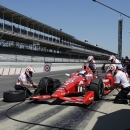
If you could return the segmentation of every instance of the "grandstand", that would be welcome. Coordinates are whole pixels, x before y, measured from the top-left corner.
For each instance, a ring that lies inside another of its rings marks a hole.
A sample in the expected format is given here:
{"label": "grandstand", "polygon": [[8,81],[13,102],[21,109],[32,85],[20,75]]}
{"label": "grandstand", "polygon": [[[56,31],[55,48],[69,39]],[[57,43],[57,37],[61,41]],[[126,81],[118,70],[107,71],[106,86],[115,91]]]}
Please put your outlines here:
{"label": "grandstand", "polygon": [[3,61],[18,62],[25,62],[29,61],[34,62],[83,62],[88,56],[89,55],[93,55],[95,58],[95,60],[106,60],[111,55],[117,55],[116,53],[112,52],[91,44],[87,41],[88,42],[78,40],[73,36],[64,32],[60,29],[59,30],[31,18],[2,6],[0,6],[0,57],[0,61],[5,62]]}

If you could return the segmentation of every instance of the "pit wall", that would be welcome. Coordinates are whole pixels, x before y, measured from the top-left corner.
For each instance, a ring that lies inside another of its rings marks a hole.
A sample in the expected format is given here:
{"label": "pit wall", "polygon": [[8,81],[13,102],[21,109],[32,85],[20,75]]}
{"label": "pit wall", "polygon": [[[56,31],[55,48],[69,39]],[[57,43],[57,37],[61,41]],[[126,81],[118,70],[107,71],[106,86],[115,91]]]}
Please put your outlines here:
{"label": "pit wall", "polygon": [[[23,72],[24,72],[26,67],[29,66],[31,66],[35,71],[35,73],[46,73],[45,68],[44,70],[45,64],[43,63],[34,63],[30,62],[26,63],[20,62],[22,63],[18,62],[1,62],[0,67],[0,73],[1,77],[3,75],[18,75]],[[83,63],[51,63],[51,66],[50,71],[66,70],[71,69],[80,69],[78,70],[82,69],[82,67]],[[102,65],[102,64],[98,64],[97,67],[103,66]]]}

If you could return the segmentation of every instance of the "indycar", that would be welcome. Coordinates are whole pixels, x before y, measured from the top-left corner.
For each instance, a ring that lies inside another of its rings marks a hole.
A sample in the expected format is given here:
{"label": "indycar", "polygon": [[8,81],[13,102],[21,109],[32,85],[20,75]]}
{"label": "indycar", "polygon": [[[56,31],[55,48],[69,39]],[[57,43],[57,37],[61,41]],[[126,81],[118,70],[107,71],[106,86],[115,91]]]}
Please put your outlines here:
{"label": "indycar", "polygon": [[[74,72],[70,74],[65,74],[69,77],[66,79],[61,83],[59,79],[53,79],[50,77],[44,77],[39,81],[39,85],[38,86],[34,92],[32,96],[30,96],[30,100],[38,101],[43,100],[54,98],[55,99],[59,98],[60,99],[64,101],[75,102],[81,102],[84,104],[88,104],[94,101],[96,101],[102,99],[103,96],[108,94],[111,91],[103,89],[106,87],[111,87],[114,83],[114,79],[112,75],[109,72],[105,74],[106,75],[102,78],[101,78],[97,75],[93,74],[93,73],[86,63],[80,71]],[[81,73],[81,72],[85,72],[86,73]]]}

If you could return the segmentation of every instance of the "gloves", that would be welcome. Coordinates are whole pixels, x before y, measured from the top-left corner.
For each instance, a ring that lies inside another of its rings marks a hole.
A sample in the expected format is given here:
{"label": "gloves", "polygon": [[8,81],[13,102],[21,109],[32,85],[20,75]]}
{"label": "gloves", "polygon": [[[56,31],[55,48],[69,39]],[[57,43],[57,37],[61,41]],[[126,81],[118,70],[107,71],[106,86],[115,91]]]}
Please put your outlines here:
{"label": "gloves", "polygon": [[38,86],[33,84],[33,88],[37,88]]}
{"label": "gloves", "polygon": [[105,87],[104,90],[109,90],[109,88],[107,87]]}

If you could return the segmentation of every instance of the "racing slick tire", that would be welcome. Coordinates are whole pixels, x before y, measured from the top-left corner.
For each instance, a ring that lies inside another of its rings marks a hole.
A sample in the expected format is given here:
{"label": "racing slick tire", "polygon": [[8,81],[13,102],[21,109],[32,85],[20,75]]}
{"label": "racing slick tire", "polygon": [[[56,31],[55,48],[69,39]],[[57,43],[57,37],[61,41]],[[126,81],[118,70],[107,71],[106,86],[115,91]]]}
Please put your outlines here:
{"label": "racing slick tire", "polygon": [[26,92],[23,90],[14,90],[16,91],[8,90],[10,91],[5,91],[3,94],[3,101],[6,102],[18,102],[26,100]]}
{"label": "racing slick tire", "polygon": [[53,79],[53,84],[54,82],[53,86],[54,84],[54,90],[61,86],[61,83],[59,79]]}
{"label": "racing slick tire", "polygon": [[53,79],[49,77],[43,77],[39,82],[38,88],[35,90],[34,95],[39,94],[52,94],[55,89],[60,86],[61,82],[60,83],[59,79]]}
{"label": "racing slick tire", "polygon": [[102,99],[102,98],[104,91],[103,83],[101,78],[96,78],[92,79],[92,81],[90,82],[89,89],[90,91],[94,91],[94,100],[96,101]]}

